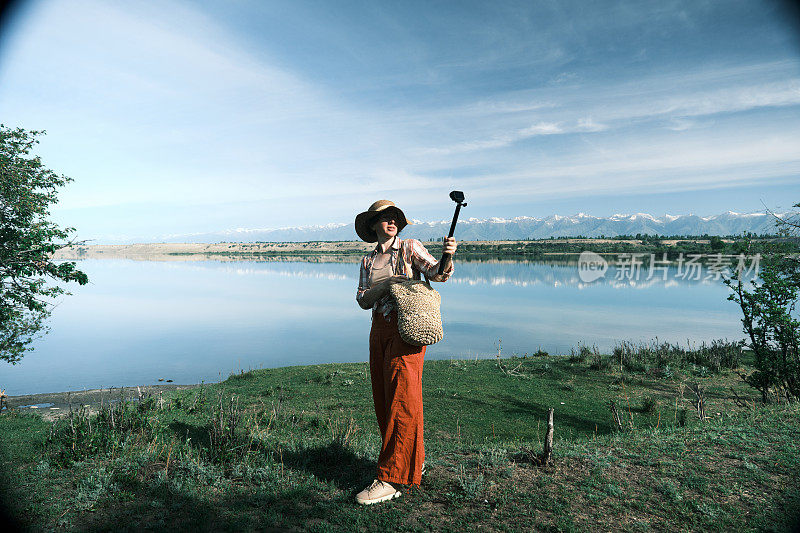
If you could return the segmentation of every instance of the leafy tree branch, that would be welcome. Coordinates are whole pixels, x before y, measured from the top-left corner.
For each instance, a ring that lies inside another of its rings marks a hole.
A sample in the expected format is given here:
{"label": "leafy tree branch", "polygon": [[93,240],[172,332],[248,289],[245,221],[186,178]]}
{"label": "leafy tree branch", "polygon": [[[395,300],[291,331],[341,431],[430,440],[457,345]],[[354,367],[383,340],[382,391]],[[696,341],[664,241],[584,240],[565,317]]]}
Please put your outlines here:
{"label": "leafy tree branch", "polygon": [[52,260],[53,254],[59,249],[74,243],[68,237],[75,232],[75,228],[61,228],[49,219],[51,206],[56,204],[58,190],[72,180],[45,167],[39,157],[31,154],[44,131],[27,131],[21,128],[9,128],[0,123],[0,359],[15,364],[30,350],[32,341],[46,332],[45,320],[49,316],[55,297],[68,294],[63,283],[76,282],[82,285],[88,282],[88,277],[71,262],[56,262]]}

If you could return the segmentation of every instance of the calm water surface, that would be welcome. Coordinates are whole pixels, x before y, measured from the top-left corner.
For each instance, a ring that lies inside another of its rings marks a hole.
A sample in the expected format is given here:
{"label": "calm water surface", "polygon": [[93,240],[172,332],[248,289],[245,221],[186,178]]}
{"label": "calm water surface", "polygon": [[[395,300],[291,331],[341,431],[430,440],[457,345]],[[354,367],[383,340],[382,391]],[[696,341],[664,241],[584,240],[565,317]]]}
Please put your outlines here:
{"label": "calm water surface", "polygon": [[[0,385],[10,395],[156,383],[160,377],[179,383],[215,382],[240,369],[367,360],[370,314],[355,303],[358,263],[177,261],[159,262],[107,259],[80,261],[80,268],[90,276],[91,285],[70,287],[74,295],[62,299],[50,319],[51,330],[17,366],[0,365]],[[587,285],[580,282],[576,266],[526,262],[457,262],[455,275],[446,283],[433,284],[442,295],[445,340],[428,348],[428,358],[468,358],[493,356],[501,338],[503,355],[532,353],[540,348],[552,354],[564,353],[581,343],[609,350],[620,340],[647,341],[653,339],[684,343],[723,338],[742,339],[738,306],[726,300],[728,289],[718,281],[682,280],[671,270],[666,279],[617,280],[613,266],[604,277]]]}

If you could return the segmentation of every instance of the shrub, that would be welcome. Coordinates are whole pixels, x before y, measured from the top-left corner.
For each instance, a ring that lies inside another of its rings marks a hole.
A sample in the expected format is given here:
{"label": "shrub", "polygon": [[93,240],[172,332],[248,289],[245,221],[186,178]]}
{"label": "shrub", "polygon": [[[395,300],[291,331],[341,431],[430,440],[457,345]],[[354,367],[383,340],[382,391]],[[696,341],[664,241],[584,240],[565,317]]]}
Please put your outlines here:
{"label": "shrub", "polygon": [[669,367],[687,368],[705,367],[709,372],[718,372],[725,368],[734,369],[739,367],[743,356],[744,341],[713,340],[709,345],[702,341],[699,347],[683,346],[666,342],[659,343],[657,339],[648,343],[637,344],[627,341],[621,342],[614,346],[613,351],[614,362],[620,365],[623,369],[636,372],[647,371],[654,368],[662,370],[665,375]]}
{"label": "shrub", "polygon": [[657,409],[657,399],[653,396],[649,395],[642,398],[641,412],[650,414],[654,414]]}
{"label": "shrub", "polygon": [[594,370],[609,370],[613,367],[614,359],[610,356],[608,356],[597,353],[592,355],[592,360],[590,364],[590,368]]}
{"label": "shrub", "polygon": [[594,346],[591,348],[585,345],[579,345],[577,352],[574,348],[571,348],[570,353],[569,361],[574,363],[575,362],[584,362],[591,356],[596,356],[599,352],[596,346]]}
{"label": "shrub", "polygon": [[760,279],[748,283],[749,291],[741,279],[727,279],[723,281],[734,292],[727,298],[739,305],[743,315],[742,322],[744,331],[749,339],[749,346],[754,354],[754,371],[744,378],[747,383],[761,392],[764,404],[768,401],[772,389],[787,399],[800,400],[800,322],[797,318],[796,307],[800,290],[800,260],[795,256],[778,252],[765,255],[761,262]]}
{"label": "shrub", "polygon": [[155,399],[143,396],[139,402],[130,402],[123,399],[113,404],[103,406],[94,416],[83,406],[76,410],[71,409],[66,417],[54,421],[46,442],[49,454],[57,464],[65,465],[124,445],[128,437],[135,434],[140,438],[151,439],[155,432],[155,422],[150,415],[155,406]]}

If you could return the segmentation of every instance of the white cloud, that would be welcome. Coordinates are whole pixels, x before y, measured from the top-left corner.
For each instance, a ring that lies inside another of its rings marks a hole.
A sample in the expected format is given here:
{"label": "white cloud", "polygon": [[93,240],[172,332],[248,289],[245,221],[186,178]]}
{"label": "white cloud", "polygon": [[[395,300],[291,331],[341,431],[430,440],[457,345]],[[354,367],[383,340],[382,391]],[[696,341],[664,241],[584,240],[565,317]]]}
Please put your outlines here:
{"label": "white cloud", "polygon": [[294,196],[301,193],[364,188],[357,176],[368,176],[370,186],[386,189],[419,185],[422,180],[395,163],[393,155],[402,144],[380,116],[346,106],[309,81],[269,61],[268,57],[256,57],[216,22],[188,4],[170,2],[125,4],[84,1],[39,3],[11,41],[3,63],[0,108],[5,122],[49,130],[40,149],[48,164],[76,180],[61,195],[61,209],[69,209],[140,203],[159,204],[178,200],[189,205]]}
{"label": "white cloud", "polygon": [[432,148],[424,149],[418,152],[422,155],[452,155],[481,150],[506,147],[520,141],[538,136],[580,132],[592,132],[601,131],[605,128],[589,119],[580,119],[574,125],[568,126],[554,122],[539,122],[507,134],[499,134],[490,139],[470,141],[439,148]]}
{"label": "white cloud", "polygon": [[697,122],[696,120],[691,120],[681,117],[671,118],[667,127],[667,128],[673,131],[683,131],[688,130],[696,126]]}
{"label": "white cloud", "polygon": [[629,119],[645,116],[664,115],[684,117],[705,116],[723,113],[731,113],[751,110],[766,107],[780,107],[800,105],[800,79],[791,79],[778,82],[760,84],[744,83],[737,87],[728,87],[693,91],[660,100],[654,99],[655,105],[647,110],[642,105],[634,106],[627,110],[623,108],[619,114],[619,118]]}
{"label": "white cloud", "polygon": [[[708,62],[648,75],[592,78],[592,69],[574,71],[572,65],[557,66],[576,51],[555,39],[539,56],[529,57],[528,42],[499,31],[491,39],[511,39],[515,52],[506,58],[504,47],[494,47],[474,63],[455,53],[452,63],[427,61],[424,53],[409,59],[417,72],[430,72],[434,85],[407,79],[403,87],[420,99],[397,97],[391,85],[406,72],[349,79],[345,87],[318,82],[284,56],[280,62],[236,33],[235,25],[225,26],[207,14],[199,4],[175,2],[124,3],[61,0],[35,3],[31,15],[8,39],[0,67],[0,113],[5,123],[49,130],[40,150],[47,165],[77,179],[62,193],[61,211],[99,212],[103,206],[139,206],[168,232],[177,206],[227,221],[221,227],[237,227],[244,210],[265,227],[296,223],[290,216],[309,216],[308,224],[327,222],[336,211],[364,209],[377,195],[426,206],[428,191],[467,187],[490,202],[613,191],[662,192],[785,179],[798,173],[797,143],[800,119],[800,71],[797,60],[713,68]],[[536,61],[543,74],[540,82],[489,78],[500,63],[522,72]],[[362,84],[370,85],[396,99],[360,99]],[[436,48],[432,43],[415,43],[416,35],[400,28],[415,51]],[[355,45],[339,27],[325,30],[346,45]],[[449,86],[461,71],[475,86]],[[95,218],[97,227],[112,224],[108,208]]]}
{"label": "white cloud", "polygon": [[549,135],[563,133],[564,131],[561,125],[556,123],[540,122],[527,128],[520,130],[518,133],[519,138],[526,138],[538,135]]}
{"label": "white cloud", "polygon": [[597,132],[602,131],[608,128],[606,125],[595,123],[591,117],[587,117],[579,119],[577,124],[576,131]]}
{"label": "white cloud", "polygon": [[658,139],[648,146],[629,141],[619,146],[610,154],[603,152],[584,152],[580,158],[572,158],[563,162],[542,163],[532,167],[486,177],[462,180],[462,186],[489,198],[512,194],[518,198],[533,196],[539,197],[610,192],[622,193],[641,192],[676,192],[770,181],[792,175],[800,175],[800,156],[795,138],[800,138],[800,128],[796,128],[796,136],[776,137],[754,140],[746,136],[728,135],[718,139],[693,138],[689,139]]}
{"label": "white cloud", "polygon": [[[625,80],[590,86],[580,85],[570,88],[547,88],[515,93],[506,99],[499,98],[494,101],[483,101],[480,108],[485,111],[485,116],[478,126],[486,133],[485,137],[442,146],[427,147],[419,153],[431,155],[449,155],[504,147],[536,135],[581,133],[614,130],[664,119],[669,121],[669,130],[683,131],[697,124],[692,118],[749,111],[766,108],[800,106],[800,80],[796,63],[774,62],[733,68],[707,69],[655,76],[647,79]],[[475,106],[468,105],[443,111],[438,118],[446,124],[451,122],[455,136],[460,131],[469,131],[463,125],[475,120],[469,113]],[[535,122],[534,126],[522,127],[521,122]]]}

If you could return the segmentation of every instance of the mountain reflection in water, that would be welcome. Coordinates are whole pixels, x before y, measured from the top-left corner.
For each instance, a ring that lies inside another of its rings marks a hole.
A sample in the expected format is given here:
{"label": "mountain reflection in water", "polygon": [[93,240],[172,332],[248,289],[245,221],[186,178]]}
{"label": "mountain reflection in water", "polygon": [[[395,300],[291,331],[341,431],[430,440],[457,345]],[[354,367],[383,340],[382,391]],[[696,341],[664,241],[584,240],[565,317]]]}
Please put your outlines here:
{"label": "mountain reflection in water", "polygon": [[[10,395],[156,383],[160,377],[179,383],[219,381],[238,369],[367,360],[370,313],[359,308],[354,299],[358,280],[358,258],[334,261],[137,261],[122,259],[95,259],[80,261],[80,268],[90,276],[90,285],[70,288],[74,295],[62,299],[50,319],[51,330],[17,366],[0,366],[0,383]],[[581,282],[575,262],[492,261],[466,262],[457,260],[455,275],[446,283],[432,284],[441,293],[445,340],[428,348],[427,358],[469,358],[494,356],[501,338],[504,356],[542,351],[561,355],[581,343],[609,351],[620,340],[696,343],[716,338],[743,339],[737,306],[726,300],[729,290],[717,279],[681,279],[674,267],[647,280],[648,269],[641,270],[639,279],[618,278],[618,268],[611,265],[603,277],[590,283]]]}

